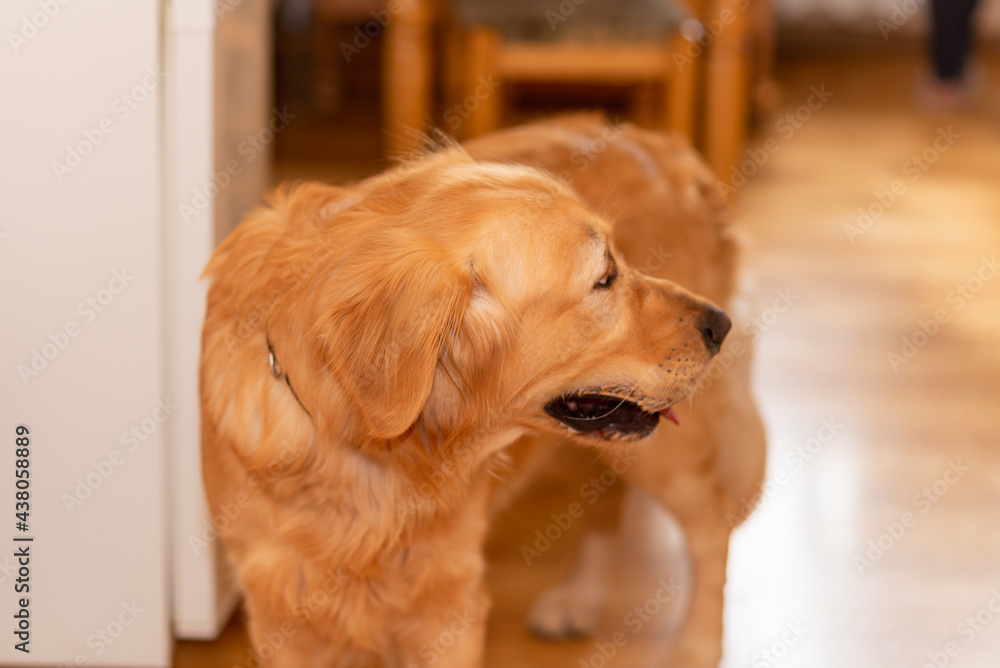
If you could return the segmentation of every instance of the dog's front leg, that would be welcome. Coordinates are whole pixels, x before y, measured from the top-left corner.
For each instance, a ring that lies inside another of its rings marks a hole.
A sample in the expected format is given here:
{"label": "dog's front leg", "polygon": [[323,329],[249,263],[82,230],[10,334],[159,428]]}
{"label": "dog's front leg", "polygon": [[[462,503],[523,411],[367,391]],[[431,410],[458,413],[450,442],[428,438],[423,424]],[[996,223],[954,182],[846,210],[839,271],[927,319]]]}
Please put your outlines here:
{"label": "dog's front leg", "polygon": [[731,531],[725,520],[721,492],[713,476],[684,473],[659,490],[660,499],[678,519],[685,533],[692,566],[692,578],[689,610],[675,641],[666,664],[667,668],[717,668],[722,655],[724,591],[729,540]]}
{"label": "dog's front leg", "polygon": [[643,489],[678,519],[685,533],[692,566],[689,609],[665,663],[665,668],[716,668],[721,660],[723,625],[723,596],[730,529],[725,520],[724,494],[712,469],[704,463],[688,461],[673,461],[656,454],[631,467],[626,474],[627,480]]}

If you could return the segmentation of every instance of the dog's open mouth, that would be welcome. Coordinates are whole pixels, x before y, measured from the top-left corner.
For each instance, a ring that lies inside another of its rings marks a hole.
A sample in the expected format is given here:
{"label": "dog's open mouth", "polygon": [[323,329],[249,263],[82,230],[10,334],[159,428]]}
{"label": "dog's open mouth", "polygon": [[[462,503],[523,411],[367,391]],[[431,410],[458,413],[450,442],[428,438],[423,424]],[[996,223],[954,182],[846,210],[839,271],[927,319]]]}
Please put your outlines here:
{"label": "dog's open mouth", "polygon": [[577,431],[587,433],[593,433],[601,438],[608,439],[617,437],[640,438],[647,436],[655,429],[661,416],[679,424],[677,416],[670,407],[658,411],[648,410],[633,401],[617,396],[595,392],[586,392],[565,395],[547,404],[544,409],[548,415]]}

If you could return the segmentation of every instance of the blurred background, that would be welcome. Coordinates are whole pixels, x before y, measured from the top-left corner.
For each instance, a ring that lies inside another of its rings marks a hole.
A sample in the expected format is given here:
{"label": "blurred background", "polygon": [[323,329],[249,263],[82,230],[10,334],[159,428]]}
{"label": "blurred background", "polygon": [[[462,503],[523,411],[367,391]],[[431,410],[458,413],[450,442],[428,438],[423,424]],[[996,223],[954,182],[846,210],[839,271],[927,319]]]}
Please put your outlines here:
{"label": "blurred background", "polygon": [[[6,372],[0,383],[2,434],[30,424],[36,439],[32,531],[36,533],[33,654],[0,648],[1,665],[253,666],[238,598],[201,497],[196,373],[205,286],[196,279],[214,247],[271,186],[288,179],[354,180],[382,170],[421,146],[421,133],[437,130],[460,139],[554,114],[584,110],[687,136],[719,177],[719,189],[746,235],[745,284],[751,305],[746,326],[759,335],[755,387],[770,436],[769,473],[759,496],[745,501],[750,520],[734,534],[729,573],[724,667],[993,668],[1000,655],[1000,453],[1000,248],[1000,0],[691,0],[129,0],[10,0],[0,12],[8,43],[0,65],[5,97],[0,173],[7,213],[0,218],[0,275]],[[488,626],[487,666],[655,666],[681,610],[659,611],[610,659],[599,648],[666,577],[684,575],[676,527],[639,497],[631,498],[637,520],[626,528],[614,596],[600,636],[558,646],[532,638],[522,622],[535,594],[564,577],[573,565],[573,532],[528,567],[519,550],[578,494],[542,478],[501,519],[489,543],[494,611]],[[0,615],[14,614],[13,594],[0,597]],[[580,169],[603,148],[596,144],[581,151]],[[4,561],[0,582],[14,576]]]}

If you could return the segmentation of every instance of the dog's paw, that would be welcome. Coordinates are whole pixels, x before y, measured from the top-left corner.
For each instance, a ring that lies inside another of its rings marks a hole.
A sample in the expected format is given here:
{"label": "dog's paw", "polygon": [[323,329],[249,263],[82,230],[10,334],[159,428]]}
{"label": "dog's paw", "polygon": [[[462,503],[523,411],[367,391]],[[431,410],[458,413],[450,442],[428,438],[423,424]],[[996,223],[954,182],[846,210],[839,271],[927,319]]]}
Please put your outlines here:
{"label": "dog's paw", "polygon": [[564,640],[589,636],[595,633],[600,624],[605,602],[605,592],[602,586],[572,582],[553,587],[546,591],[537,599],[528,616],[528,625],[535,634],[549,640]]}

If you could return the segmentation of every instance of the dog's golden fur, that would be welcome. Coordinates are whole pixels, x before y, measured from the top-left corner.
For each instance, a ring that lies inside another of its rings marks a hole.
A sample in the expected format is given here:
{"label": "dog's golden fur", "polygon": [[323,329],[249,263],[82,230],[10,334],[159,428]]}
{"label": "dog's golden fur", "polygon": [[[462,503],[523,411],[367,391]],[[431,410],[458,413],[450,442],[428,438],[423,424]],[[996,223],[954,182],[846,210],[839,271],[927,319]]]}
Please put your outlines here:
{"label": "dog's golden fur", "polygon": [[[531,125],[440,151],[347,188],[310,184],[281,189],[222,243],[205,271],[212,279],[204,331],[201,375],[204,479],[213,516],[234,502],[241,512],[219,529],[246,596],[254,647],[268,666],[424,666],[420,649],[462,617],[469,627],[434,665],[479,666],[489,597],[484,588],[482,547],[494,487],[490,473],[503,463],[513,442],[542,448],[546,439],[567,438],[611,452],[632,442],[644,461],[626,474],[677,514],[688,534],[696,575],[689,618],[670,665],[706,667],[718,663],[725,550],[731,525],[726,519],[760,480],[763,442],[743,368],[732,369],[687,402],[714,357],[703,324],[714,310],[698,293],[723,306],[733,294],[735,248],[705,167],[680,143],[627,126],[611,129],[589,118]],[[662,424],[646,438],[613,428],[581,433],[552,418],[545,408],[557,398],[592,389],[627,399],[652,414],[676,405],[683,424]],[[601,152],[589,144],[610,131]],[[572,188],[549,174],[568,176]],[[589,147],[586,165],[575,158]],[[661,266],[646,260],[655,249]]]}

